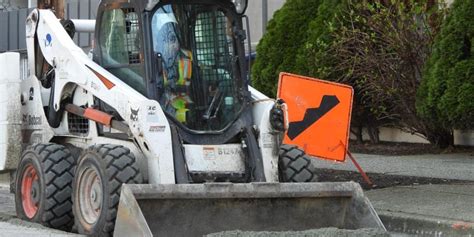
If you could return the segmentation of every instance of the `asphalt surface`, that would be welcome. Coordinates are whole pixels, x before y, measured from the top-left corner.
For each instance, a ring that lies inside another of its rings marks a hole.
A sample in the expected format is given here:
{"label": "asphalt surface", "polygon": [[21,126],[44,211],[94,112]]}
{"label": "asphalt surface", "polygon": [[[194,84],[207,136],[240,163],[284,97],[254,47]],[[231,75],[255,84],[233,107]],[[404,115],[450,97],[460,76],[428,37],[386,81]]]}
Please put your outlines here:
{"label": "asphalt surface", "polygon": [[[420,236],[474,236],[474,158],[471,154],[460,154],[440,154],[397,156],[389,156],[354,154],[356,160],[365,172],[416,177],[425,177],[469,181],[473,181],[461,184],[446,184],[399,186],[387,188],[370,190],[365,192],[387,229],[393,232],[405,233]],[[349,159],[344,163],[337,163],[330,161],[314,159],[316,167],[336,170],[357,171],[356,167]]]}
{"label": "asphalt surface", "polygon": [[373,190],[365,192],[372,204],[377,210],[384,211],[390,211],[429,216],[468,222],[474,222],[474,184],[451,184],[449,185],[429,185],[409,186],[395,187],[383,189]]}
{"label": "asphalt surface", "polygon": [[0,186],[0,217],[10,216],[14,216],[15,215],[14,198],[13,194],[10,193],[8,188],[4,186]]}
{"label": "asphalt surface", "polygon": [[[474,156],[468,153],[457,153],[455,154],[434,154],[420,155],[398,156],[388,156],[361,154],[352,154],[365,172],[407,176],[429,177],[436,178],[474,181]],[[339,170],[358,171],[349,158],[344,163],[340,163],[324,160],[314,159],[314,163],[318,168],[322,168]]]}
{"label": "asphalt surface", "polygon": [[[474,236],[474,156],[467,154],[417,155],[413,156],[387,156],[354,154],[355,158],[366,172],[399,175],[473,181],[461,184],[420,185],[402,186],[366,191],[367,196],[387,228],[392,234],[404,236],[404,233],[419,236]],[[22,221],[14,218],[14,200],[7,187],[0,187],[0,236],[64,236],[68,233],[47,229],[38,225]],[[342,163],[320,160],[314,160],[315,165],[320,168],[355,171],[357,170],[350,160]]]}

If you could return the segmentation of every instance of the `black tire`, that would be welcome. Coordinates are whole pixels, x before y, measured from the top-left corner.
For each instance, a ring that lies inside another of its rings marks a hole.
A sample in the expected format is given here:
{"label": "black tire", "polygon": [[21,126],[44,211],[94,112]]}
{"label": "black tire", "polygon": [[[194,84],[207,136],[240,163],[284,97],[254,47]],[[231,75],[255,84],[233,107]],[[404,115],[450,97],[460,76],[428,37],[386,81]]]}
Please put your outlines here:
{"label": "black tire", "polygon": [[302,150],[295,146],[283,144],[280,148],[279,157],[279,176],[280,182],[318,182],[317,170],[312,163],[311,160]]}
{"label": "black tire", "polygon": [[[106,144],[91,147],[84,152],[79,160],[73,187],[73,209],[75,216],[75,227],[80,234],[96,236],[111,236],[113,233],[120,195],[121,186],[123,183],[132,184],[142,183],[142,179],[137,161],[129,149],[122,146]],[[90,188],[87,186],[91,182]]]}
{"label": "black tire", "polygon": [[[19,218],[30,221],[39,223],[45,226],[63,230],[70,231],[74,221],[72,210],[72,201],[71,197],[72,189],[72,185],[74,174],[75,160],[67,148],[61,145],[53,144],[38,144],[28,148],[23,154],[16,173],[15,198],[16,213]],[[28,181],[32,181],[32,185],[27,185]],[[30,199],[26,194],[29,193]]]}

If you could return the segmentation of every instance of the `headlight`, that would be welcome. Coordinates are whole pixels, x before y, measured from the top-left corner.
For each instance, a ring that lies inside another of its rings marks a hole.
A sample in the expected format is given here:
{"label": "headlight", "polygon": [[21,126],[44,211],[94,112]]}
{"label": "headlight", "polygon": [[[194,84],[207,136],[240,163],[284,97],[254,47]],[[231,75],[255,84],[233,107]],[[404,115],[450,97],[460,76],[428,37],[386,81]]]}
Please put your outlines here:
{"label": "headlight", "polygon": [[248,0],[232,0],[233,4],[234,2],[235,8],[236,6],[237,13],[241,15],[245,13],[247,6]]}
{"label": "headlight", "polygon": [[275,104],[271,110],[270,111],[270,123],[273,129],[277,131],[283,132],[286,131],[286,130],[288,126],[287,117],[286,104],[281,100],[277,100]]}

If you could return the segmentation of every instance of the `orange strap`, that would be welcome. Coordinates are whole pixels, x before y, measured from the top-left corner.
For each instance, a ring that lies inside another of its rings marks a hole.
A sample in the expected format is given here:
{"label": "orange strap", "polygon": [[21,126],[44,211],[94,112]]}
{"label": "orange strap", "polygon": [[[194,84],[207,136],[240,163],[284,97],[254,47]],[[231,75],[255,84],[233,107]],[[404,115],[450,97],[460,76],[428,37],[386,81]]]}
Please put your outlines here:
{"label": "orange strap", "polygon": [[94,121],[102,124],[106,126],[110,127],[112,119],[112,116],[108,114],[98,110],[91,108],[86,108],[83,115],[84,117]]}

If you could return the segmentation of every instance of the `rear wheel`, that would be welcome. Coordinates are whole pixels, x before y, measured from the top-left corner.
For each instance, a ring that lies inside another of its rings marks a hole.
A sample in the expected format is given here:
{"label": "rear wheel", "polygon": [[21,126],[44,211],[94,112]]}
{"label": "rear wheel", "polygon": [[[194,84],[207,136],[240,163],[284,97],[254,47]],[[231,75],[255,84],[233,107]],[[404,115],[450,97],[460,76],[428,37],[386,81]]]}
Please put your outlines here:
{"label": "rear wheel", "polygon": [[39,223],[46,226],[69,231],[73,225],[72,204],[71,198],[75,161],[67,148],[61,145],[53,144],[37,144],[27,149],[23,154],[17,170],[15,194],[15,202],[17,215],[22,219]]}
{"label": "rear wheel", "polygon": [[112,145],[97,145],[86,150],[79,161],[74,182],[73,208],[75,216],[75,223],[78,233],[97,236],[110,236],[113,232],[120,195],[121,185],[124,183],[141,183],[142,179],[136,159],[129,149],[122,146]]}
{"label": "rear wheel", "polygon": [[285,144],[281,146],[279,154],[279,174],[281,182],[317,182],[318,180],[317,173],[316,169],[312,163],[310,158],[303,151],[297,147],[292,145],[285,145]]}

